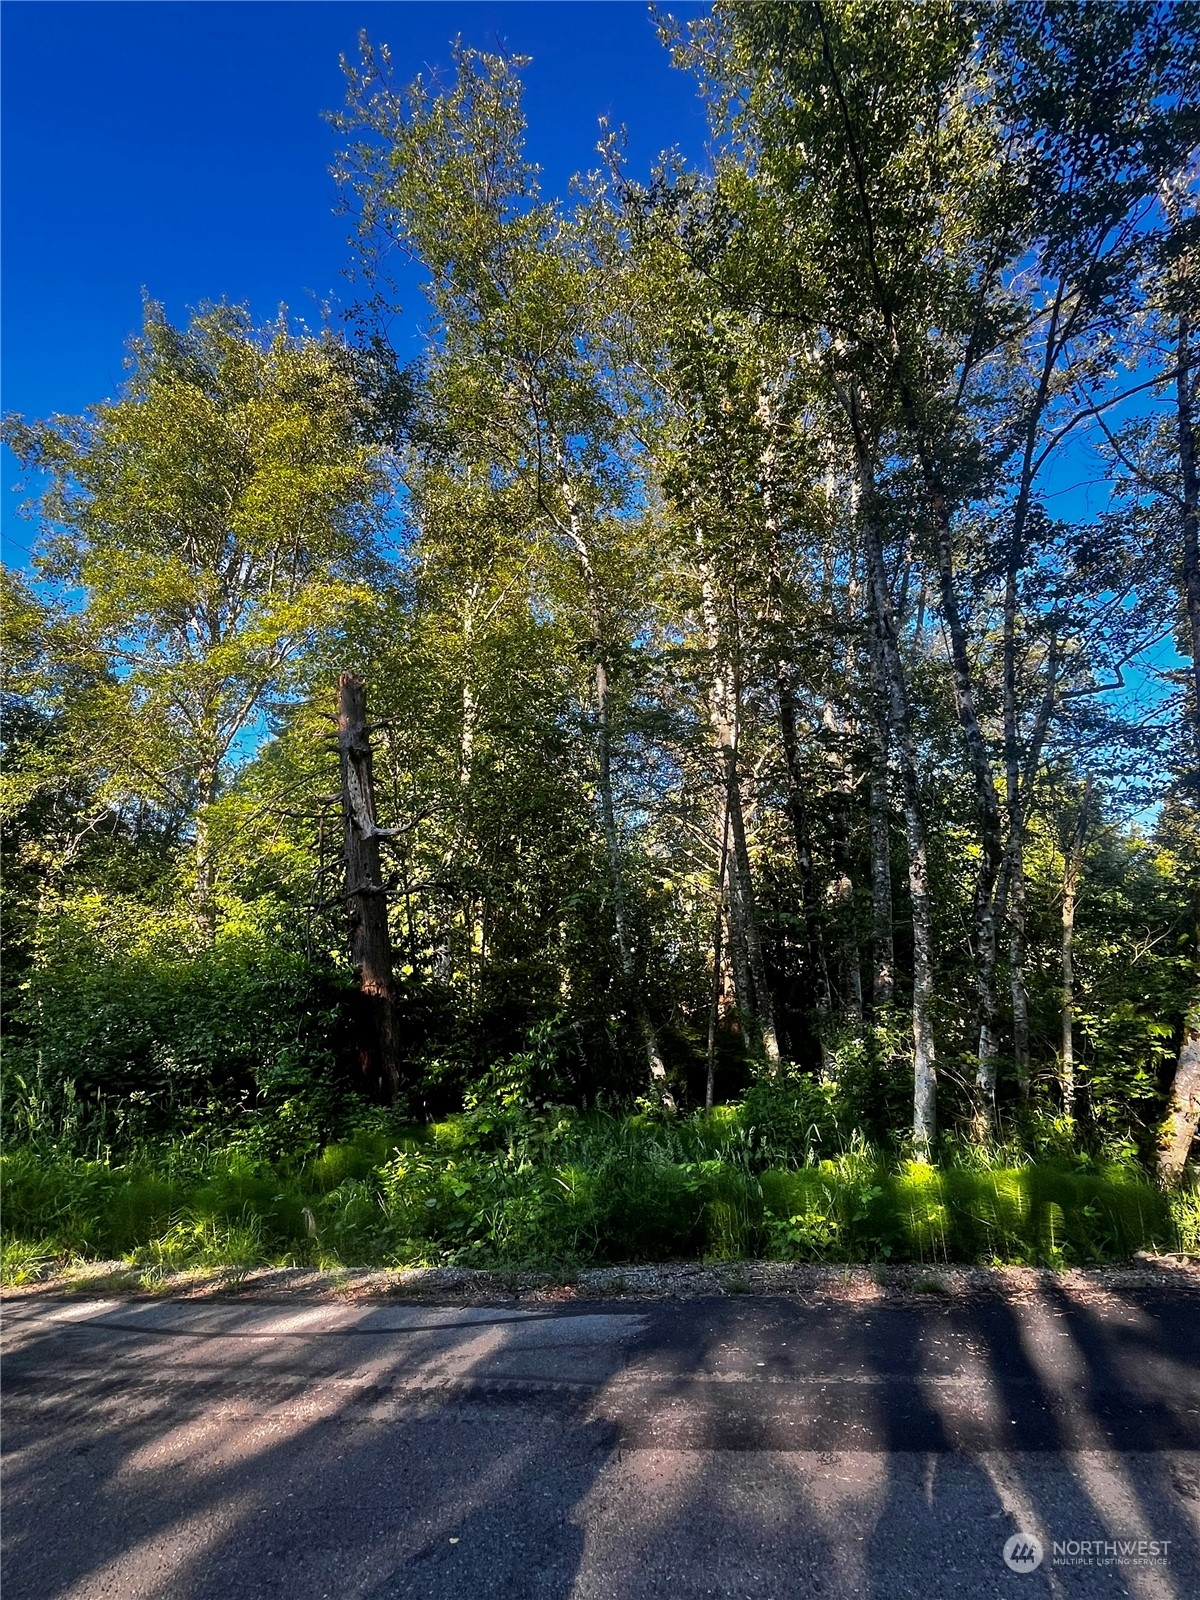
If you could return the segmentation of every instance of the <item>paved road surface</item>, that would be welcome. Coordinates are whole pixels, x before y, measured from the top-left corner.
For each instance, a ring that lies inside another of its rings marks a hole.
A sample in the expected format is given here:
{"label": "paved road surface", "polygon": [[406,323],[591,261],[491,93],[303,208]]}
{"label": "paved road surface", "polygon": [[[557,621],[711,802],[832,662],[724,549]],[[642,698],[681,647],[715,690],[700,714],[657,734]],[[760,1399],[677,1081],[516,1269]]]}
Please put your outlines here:
{"label": "paved road surface", "polygon": [[[1050,1291],[1035,1301],[808,1307],[782,1298],[483,1307],[21,1299],[5,1308],[3,1600],[400,1600],[649,1600],[954,1597],[1130,1595],[1151,1600],[1200,1598],[1200,1304],[1142,1294],[1086,1306]],[[1009,1571],[1001,1549],[1015,1531],[1040,1537],[1046,1552],[1036,1571]],[[1073,1564],[1053,1543],[1158,1540],[1165,1554],[1072,1550]]]}

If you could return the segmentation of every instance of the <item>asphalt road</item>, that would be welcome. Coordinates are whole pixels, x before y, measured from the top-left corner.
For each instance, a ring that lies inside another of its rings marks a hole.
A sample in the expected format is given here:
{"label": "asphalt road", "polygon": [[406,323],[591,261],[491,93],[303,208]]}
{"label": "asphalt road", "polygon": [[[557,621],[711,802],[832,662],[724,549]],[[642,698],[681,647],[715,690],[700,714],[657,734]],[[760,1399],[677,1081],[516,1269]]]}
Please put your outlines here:
{"label": "asphalt road", "polygon": [[[863,1597],[1137,1596],[1152,1600],[1200,1597],[1200,1304],[1139,1293],[1088,1306],[1051,1291],[1035,1300],[814,1306],[770,1298],[479,1307],[22,1299],[5,1307],[3,1600],[321,1600],[560,1600]],[[1042,1541],[1037,1570],[1009,1570],[1001,1551],[1014,1532]]]}

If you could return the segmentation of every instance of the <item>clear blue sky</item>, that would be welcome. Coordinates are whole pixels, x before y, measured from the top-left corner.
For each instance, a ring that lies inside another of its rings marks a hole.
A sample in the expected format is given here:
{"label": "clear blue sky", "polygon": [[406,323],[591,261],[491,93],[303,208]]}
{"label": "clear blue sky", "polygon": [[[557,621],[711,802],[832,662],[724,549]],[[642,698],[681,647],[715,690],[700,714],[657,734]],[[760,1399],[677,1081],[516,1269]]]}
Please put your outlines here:
{"label": "clear blue sky", "polygon": [[[533,56],[526,75],[531,157],[543,166],[546,191],[564,193],[570,176],[592,164],[599,116],[628,125],[630,166],[643,174],[658,151],[678,142],[695,158],[703,151],[704,119],[689,79],[672,69],[641,0],[382,4],[237,1],[201,3],[57,3],[53,0],[5,0],[3,7],[3,408],[33,416],[76,412],[113,394],[121,383],[124,342],[139,323],[143,287],[177,319],[204,298],[247,301],[260,319],[285,301],[298,315],[313,314],[314,302],[346,297],[347,221],[334,215],[336,191],[328,172],[337,137],[320,116],[344,98],[339,54],[355,55],[359,29],[390,45],[399,78],[448,62],[450,39]],[[34,529],[13,517],[15,464],[5,451],[3,517],[8,560],[21,565]],[[686,16],[704,8],[686,3],[665,8]]]}

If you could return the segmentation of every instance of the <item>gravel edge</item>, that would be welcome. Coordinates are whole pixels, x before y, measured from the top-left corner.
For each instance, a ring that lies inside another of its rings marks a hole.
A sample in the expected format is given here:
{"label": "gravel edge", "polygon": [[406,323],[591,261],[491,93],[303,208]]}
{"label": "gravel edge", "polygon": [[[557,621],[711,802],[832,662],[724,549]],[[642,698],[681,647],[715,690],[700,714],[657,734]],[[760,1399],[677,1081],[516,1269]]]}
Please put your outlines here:
{"label": "gravel edge", "polygon": [[1044,1268],[931,1265],[825,1265],[753,1261],[718,1263],[677,1262],[607,1266],[564,1273],[448,1267],[320,1270],[264,1267],[238,1272],[185,1272],[155,1275],[118,1261],[83,1263],[65,1272],[3,1290],[3,1299],[109,1297],[315,1301],[362,1303],[511,1304],[625,1299],[672,1300],[712,1297],[785,1297],[817,1304],[903,1302],[988,1298],[1025,1299],[1053,1290],[1074,1300],[1106,1300],[1141,1291],[1200,1300],[1200,1258],[1142,1254],[1126,1265],[1056,1271]]}

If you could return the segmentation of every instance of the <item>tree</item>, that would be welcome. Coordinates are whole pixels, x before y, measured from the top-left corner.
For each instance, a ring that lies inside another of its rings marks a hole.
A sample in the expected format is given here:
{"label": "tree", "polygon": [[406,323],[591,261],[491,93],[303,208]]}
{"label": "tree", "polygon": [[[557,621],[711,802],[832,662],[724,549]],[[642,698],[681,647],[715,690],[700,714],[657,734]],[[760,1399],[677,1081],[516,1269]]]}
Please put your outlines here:
{"label": "tree", "polygon": [[273,700],[287,700],[298,658],[320,632],[340,625],[373,566],[383,484],[375,452],[363,436],[364,407],[351,365],[332,342],[290,332],[282,318],[258,333],[245,309],[222,305],[204,308],[179,330],[150,302],[141,335],[131,345],[129,378],[122,395],[81,417],[6,421],[5,437],[24,465],[49,480],[36,505],[43,526],[36,567],[42,578],[77,597],[73,632],[110,665],[97,694],[93,731],[125,775],[131,791],[161,809],[187,815],[194,838],[192,888],[197,914],[205,927],[213,926],[219,865],[210,843],[210,814],[229,773],[253,750]]}
{"label": "tree", "polygon": [[[621,988],[641,1039],[653,1092],[670,1106],[664,1061],[647,1004],[635,945],[627,866],[614,784],[613,663],[628,643],[620,519],[630,494],[619,428],[596,368],[593,344],[604,284],[578,227],[539,198],[536,172],[523,155],[524,125],[517,69],[525,63],[457,48],[453,83],[394,86],[387,49],[375,52],[363,37],[361,65],[347,66],[348,110],[332,120],[352,140],[337,169],[356,215],[361,257],[370,283],[386,305],[390,286],[378,264],[388,244],[397,245],[430,272],[427,295],[433,315],[426,379],[430,396],[441,402],[445,436],[430,454],[452,453],[453,469],[439,472],[444,486],[479,484],[509,506],[509,535],[525,545],[527,566],[540,569],[555,588],[570,581],[581,649],[590,660],[598,815],[608,864],[613,930]],[[479,595],[465,594],[464,628],[472,630]],[[469,752],[473,707],[464,702],[464,753]]]}
{"label": "tree", "polygon": [[[1139,2],[1074,11],[1050,5],[1010,5],[980,16],[943,4],[912,13],[900,7],[804,0],[770,7],[729,3],[674,37],[678,56],[702,73],[721,145],[738,174],[723,208],[730,247],[717,268],[729,296],[786,326],[831,387],[872,478],[908,469],[922,521],[903,558],[927,567],[944,631],[949,682],[977,810],[973,936],[977,970],[979,1123],[991,1125],[997,1086],[999,929],[1007,911],[1017,1077],[1028,1092],[1028,1049],[1023,982],[1023,837],[1027,804],[1050,723],[1064,694],[1097,693],[1099,677],[1064,688],[1061,606],[1042,569],[1055,552],[1034,486],[1078,426],[1121,400],[1122,332],[1143,301],[1145,270],[1152,258],[1146,206],[1195,133],[1188,99],[1200,38],[1190,18]],[[869,589],[881,606],[894,587],[876,561]],[[1002,631],[998,683],[988,633],[994,620]],[[999,527],[982,539],[978,513],[987,506]],[[892,660],[887,622],[881,623],[882,665]]]}
{"label": "tree", "polygon": [[[1195,417],[1200,379],[1195,304],[1200,278],[1196,265],[1200,216],[1194,211],[1186,219],[1177,193],[1168,191],[1167,206],[1173,229],[1168,312],[1174,312],[1175,413],[1178,453],[1179,583],[1187,619],[1184,642],[1192,661],[1191,717],[1195,756],[1188,786],[1193,798],[1200,792],[1200,476],[1195,435]],[[1177,1181],[1187,1160],[1200,1120],[1200,1002],[1194,998],[1183,1020],[1183,1036],[1173,1081],[1167,1142],[1160,1158],[1160,1172],[1167,1182]]]}

